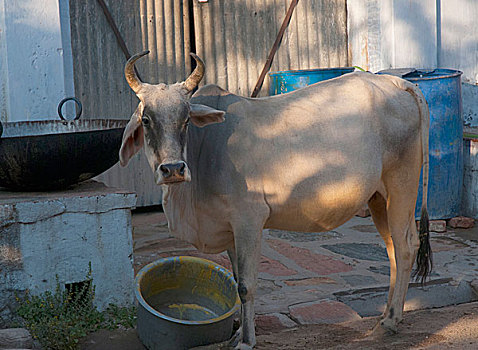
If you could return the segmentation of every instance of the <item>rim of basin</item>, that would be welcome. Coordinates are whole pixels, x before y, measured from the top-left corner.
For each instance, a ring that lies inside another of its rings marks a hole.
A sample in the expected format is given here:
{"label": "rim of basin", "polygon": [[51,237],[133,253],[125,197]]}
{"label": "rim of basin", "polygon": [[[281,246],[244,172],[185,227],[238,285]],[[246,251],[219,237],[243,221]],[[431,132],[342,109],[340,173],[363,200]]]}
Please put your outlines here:
{"label": "rim of basin", "polygon": [[177,260],[182,260],[180,261],[198,263],[218,270],[225,275],[228,280],[233,283],[236,284],[232,273],[222,266],[206,259],[188,256],[176,256],[174,257],[170,257],[157,260],[143,267],[138,273],[135,279],[135,296],[139,303],[150,313],[160,318],[176,323],[190,325],[200,325],[216,323],[229,317],[238,311],[241,304],[239,297],[236,292],[236,300],[234,306],[227,312],[215,318],[199,321],[183,320],[168,316],[158,311],[148,304],[141,293],[140,284],[145,275],[159,265]]}
{"label": "rim of basin", "polygon": [[82,120],[70,121],[51,120],[37,121],[30,121],[10,122],[2,123],[3,131],[1,138],[23,137],[49,135],[54,134],[63,134],[110,130],[113,129],[120,129],[125,127],[128,121],[129,120],[123,119],[83,119]]}

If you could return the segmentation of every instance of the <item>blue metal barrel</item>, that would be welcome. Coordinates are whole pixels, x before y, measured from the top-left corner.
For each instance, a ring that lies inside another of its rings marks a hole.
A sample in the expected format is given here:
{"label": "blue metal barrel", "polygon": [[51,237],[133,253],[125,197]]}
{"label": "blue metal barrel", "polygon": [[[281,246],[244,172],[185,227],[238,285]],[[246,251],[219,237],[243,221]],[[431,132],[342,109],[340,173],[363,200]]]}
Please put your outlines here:
{"label": "blue metal barrel", "polygon": [[269,92],[269,95],[275,95],[290,92],[315,83],[325,80],[337,77],[344,74],[355,71],[353,67],[346,67],[344,68],[331,68],[317,69],[299,70],[281,71],[268,73],[271,81]]}
{"label": "blue metal barrel", "polygon": [[[430,219],[445,219],[460,215],[460,210],[463,182],[463,132],[461,86],[461,71],[446,69],[422,70],[409,69],[408,71],[397,69],[393,69],[379,72],[379,74],[388,74],[397,75],[419,86],[428,104],[430,113],[429,150],[429,160],[430,164],[429,175],[428,201],[427,206]],[[420,180],[415,216],[419,218],[422,199],[422,181]]]}

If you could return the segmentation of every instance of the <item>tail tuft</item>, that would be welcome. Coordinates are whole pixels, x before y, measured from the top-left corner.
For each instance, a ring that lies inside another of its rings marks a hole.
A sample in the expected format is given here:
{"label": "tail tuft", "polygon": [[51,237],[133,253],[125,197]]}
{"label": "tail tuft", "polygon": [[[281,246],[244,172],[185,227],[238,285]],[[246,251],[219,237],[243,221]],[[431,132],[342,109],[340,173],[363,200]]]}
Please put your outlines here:
{"label": "tail tuft", "polygon": [[432,270],[433,265],[432,256],[432,252],[429,239],[429,220],[427,211],[426,207],[422,207],[419,230],[419,238],[420,242],[418,251],[416,259],[417,266],[412,276],[423,285],[430,274]]}

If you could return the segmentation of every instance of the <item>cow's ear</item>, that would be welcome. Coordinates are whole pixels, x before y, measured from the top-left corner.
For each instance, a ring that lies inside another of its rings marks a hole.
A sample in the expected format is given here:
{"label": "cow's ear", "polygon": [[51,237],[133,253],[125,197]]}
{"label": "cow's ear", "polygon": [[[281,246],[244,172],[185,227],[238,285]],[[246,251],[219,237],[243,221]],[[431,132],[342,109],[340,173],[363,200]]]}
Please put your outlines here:
{"label": "cow's ear", "polygon": [[123,134],[122,144],[119,153],[120,165],[124,167],[128,164],[129,160],[143,147],[144,141],[144,133],[142,124],[143,106],[142,102],[140,102],[136,110],[133,114],[130,120],[127,125]]}
{"label": "cow's ear", "polygon": [[225,113],[224,111],[214,109],[205,105],[199,104],[190,104],[190,118],[193,124],[199,127],[203,127],[211,124],[223,122]]}

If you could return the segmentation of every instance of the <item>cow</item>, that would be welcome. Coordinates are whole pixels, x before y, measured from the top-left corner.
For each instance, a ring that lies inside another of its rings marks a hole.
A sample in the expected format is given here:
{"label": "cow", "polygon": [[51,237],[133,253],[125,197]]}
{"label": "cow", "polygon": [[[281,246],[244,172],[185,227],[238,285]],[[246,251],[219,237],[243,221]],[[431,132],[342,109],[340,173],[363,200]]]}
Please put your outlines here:
{"label": "cow", "polygon": [[[385,243],[390,262],[390,285],[387,306],[374,329],[373,333],[395,332],[402,318],[404,302],[415,258],[417,262],[416,277],[424,281],[431,271],[431,251],[429,242],[427,204],[429,111],[425,99],[417,86],[397,77],[366,72],[354,72],[282,95],[252,99],[233,94],[215,85],[204,86],[192,95],[204,75],[205,65],[197,55],[191,54],[198,65],[184,83],[150,85],[141,81],[135,72],[134,63],[149,52],[145,51],[130,58],[125,67],[125,79],[140,101],[125,130],[119,156],[123,167],[143,146],[156,183],[162,186],[163,196],[162,203],[172,235],[191,243],[202,252],[215,253],[227,251],[231,260],[241,302],[241,333],[238,337],[237,349],[251,349],[255,346],[254,305],[263,228],[310,232],[330,231],[346,222],[367,204],[377,229]],[[415,222],[415,208],[422,166],[423,170],[423,193],[419,234]]]}

